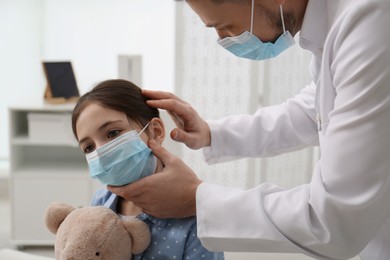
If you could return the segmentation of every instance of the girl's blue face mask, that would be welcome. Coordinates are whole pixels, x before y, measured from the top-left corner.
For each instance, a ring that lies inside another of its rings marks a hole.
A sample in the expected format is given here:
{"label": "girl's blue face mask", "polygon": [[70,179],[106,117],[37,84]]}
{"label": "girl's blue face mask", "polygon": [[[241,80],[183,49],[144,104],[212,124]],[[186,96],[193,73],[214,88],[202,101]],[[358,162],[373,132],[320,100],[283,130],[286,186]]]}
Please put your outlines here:
{"label": "girl's blue face mask", "polygon": [[86,157],[89,167],[90,177],[98,179],[101,183],[106,185],[121,186],[134,182],[155,172],[157,162],[156,158],[139,136],[147,128],[148,124],[142,130],[139,134],[135,130],[125,133],[100,147],[94,151],[86,155]]}
{"label": "girl's blue face mask", "polygon": [[252,60],[263,60],[272,58],[277,56],[285,50],[296,43],[290,32],[285,30],[283,11],[282,5],[280,5],[280,9],[282,21],[283,29],[283,34],[279,36],[275,43],[268,42],[264,43],[258,38],[252,34],[253,28],[253,20],[254,4],[254,0],[252,0],[251,19],[251,25],[250,32],[246,31],[239,35],[234,37],[228,37],[218,40],[218,43],[223,47],[232,53],[239,57],[246,58]]}

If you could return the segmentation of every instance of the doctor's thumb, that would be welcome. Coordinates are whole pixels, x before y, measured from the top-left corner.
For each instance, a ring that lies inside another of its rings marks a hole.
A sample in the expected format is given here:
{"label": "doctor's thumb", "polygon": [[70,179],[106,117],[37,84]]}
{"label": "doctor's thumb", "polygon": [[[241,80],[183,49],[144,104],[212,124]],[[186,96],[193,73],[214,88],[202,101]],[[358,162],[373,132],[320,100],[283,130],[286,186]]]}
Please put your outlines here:
{"label": "doctor's thumb", "polygon": [[188,142],[189,144],[191,138],[190,135],[183,130],[178,128],[176,128],[171,131],[170,136],[174,141],[180,142],[185,144],[188,145]]}
{"label": "doctor's thumb", "polygon": [[155,156],[161,160],[164,165],[167,165],[171,160],[173,156],[163,147],[154,140],[152,139],[150,140],[149,141],[149,147],[152,151]]}
{"label": "doctor's thumb", "polygon": [[172,139],[178,142],[180,142],[184,144],[188,147],[192,149],[198,149],[202,147],[203,146],[199,146],[199,134],[189,133],[180,128],[176,128],[171,131],[170,135]]}

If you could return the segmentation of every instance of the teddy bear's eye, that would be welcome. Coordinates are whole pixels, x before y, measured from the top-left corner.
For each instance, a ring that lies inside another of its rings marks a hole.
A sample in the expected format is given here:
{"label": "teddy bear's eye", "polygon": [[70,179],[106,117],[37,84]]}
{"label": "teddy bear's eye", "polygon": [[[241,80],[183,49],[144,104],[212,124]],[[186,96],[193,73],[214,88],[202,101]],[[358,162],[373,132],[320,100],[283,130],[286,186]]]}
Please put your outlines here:
{"label": "teddy bear's eye", "polygon": [[95,254],[96,256],[100,256],[100,252],[96,252]]}

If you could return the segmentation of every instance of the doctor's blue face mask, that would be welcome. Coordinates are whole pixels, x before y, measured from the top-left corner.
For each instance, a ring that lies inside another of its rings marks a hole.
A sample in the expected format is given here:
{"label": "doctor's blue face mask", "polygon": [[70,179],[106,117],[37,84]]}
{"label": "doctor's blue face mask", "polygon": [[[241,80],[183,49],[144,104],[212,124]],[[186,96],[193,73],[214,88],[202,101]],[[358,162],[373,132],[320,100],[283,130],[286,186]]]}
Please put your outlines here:
{"label": "doctor's blue face mask", "polygon": [[96,149],[96,150],[86,155],[86,157],[89,167],[90,177],[98,179],[101,183],[106,185],[121,186],[134,182],[155,172],[157,162],[156,158],[140,137],[143,131],[147,128],[150,123],[148,123],[139,133],[135,130],[130,131],[119,136],[113,140]]}
{"label": "doctor's blue face mask", "polygon": [[251,23],[250,32],[246,31],[239,35],[234,37],[228,37],[218,40],[218,43],[223,47],[232,53],[239,57],[246,58],[252,60],[263,60],[272,58],[277,56],[285,50],[291,46],[294,45],[295,41],[289,31],[286,31],[285,27],[282,4],[280,7],[281,18],[283,27],[283,32],[276,41],[275,43],[267,42],[263,42],[253,34],[252,35],[253,29],[254,0],[252,0],[251,13]]}

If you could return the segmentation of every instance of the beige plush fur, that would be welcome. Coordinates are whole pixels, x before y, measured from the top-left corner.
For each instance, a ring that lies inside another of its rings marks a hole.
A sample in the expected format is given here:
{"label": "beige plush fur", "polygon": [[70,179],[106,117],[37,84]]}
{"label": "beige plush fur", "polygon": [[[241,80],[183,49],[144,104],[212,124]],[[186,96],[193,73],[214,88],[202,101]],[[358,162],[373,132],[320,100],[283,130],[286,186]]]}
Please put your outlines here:
{"label": "beige plush fur", "polygon": [[144,251],[148,246],[150,242],[150,231],[147,225],[142,221],[136,218],[125,219],[125,220],[120,219],[116,213],[109,209],[104,207],[85,207],[76,209],[69,205],[56,202],[49,205],[45,214],[45,223],[49,230],[56,235],[55,244],[55,254],[57,260],[91,260],[95,259],[104,260],[130,260],[133,254],[138,254]]}

